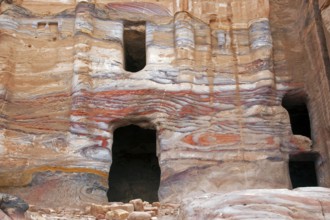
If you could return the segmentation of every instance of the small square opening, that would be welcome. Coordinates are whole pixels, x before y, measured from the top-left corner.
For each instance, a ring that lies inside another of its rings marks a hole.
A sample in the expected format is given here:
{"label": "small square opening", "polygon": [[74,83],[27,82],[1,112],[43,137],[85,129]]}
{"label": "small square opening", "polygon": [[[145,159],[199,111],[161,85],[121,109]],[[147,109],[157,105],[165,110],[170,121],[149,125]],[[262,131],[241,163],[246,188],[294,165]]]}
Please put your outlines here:
{"label": "small square opening", "polygon": [[319,157],[320,156],[316,153],[300,153],[298,154],[290,155],[289,164],[290,179],[291,179],[292,188],[303,187],[307,187],[318,186],[318,182],[316,168],[316,162]]}
{"label": "small square opening", "polygon": [[55,34],[59,33],[58,32],[58,22],[38,22],[38,23],[37,27],[38,31],[44,32],[42,31],[49,32]]}

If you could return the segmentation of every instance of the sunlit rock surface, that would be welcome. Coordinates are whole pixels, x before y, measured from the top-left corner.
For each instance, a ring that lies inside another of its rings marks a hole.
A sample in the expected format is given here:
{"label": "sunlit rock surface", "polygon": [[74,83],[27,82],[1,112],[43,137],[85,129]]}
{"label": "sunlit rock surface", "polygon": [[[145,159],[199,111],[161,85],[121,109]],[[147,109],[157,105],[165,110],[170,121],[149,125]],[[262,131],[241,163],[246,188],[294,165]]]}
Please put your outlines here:
{"label": "sunlit rock surface", "polygon": [[182,202],[179,219],[235,219],[239,220],[250,219],[272,219],[276,220],[293,219],[299,219],[322,220],[330,218],[330,211],[329,207],[330,197],[330,190],[325,188],[298,188],[293,191],[284,189],[278,189],[268,190],[264,189],[254,190],[248,190],[236,191],[224,194],[206,194],[200,197],[185,200]]}
{"label": "sunlit rock surface", "polygon": [[[316,162],[319,186],[330,186],[328,151],[330,140],[329,61],[326,49],[327,34],[323,34],[321,19],[326,33],[328,29],[328,2],[273,0],[263,0],[171,1],[167,0],[139,2],[92,1],[88,2],[72,1],[44,1],[22,0],[12,4],[2,3],[0,18],[0,179],[1,191],[16,193],[28,202],[49,206],[52,195],[63,202],[53,206],[72,205],[81,206],[92,201],[101,202],[106,201],[107,182],[112,158],[113,133],[116,128],[131,124],[157,130],[157,154],[161,172],[159,195],[161,201],[180,202],[183,198],[209,193],[228,192],[243,189],[270,189],[291,187],[288,168],[289,154],[314,151],[320,155]],[[311,138],[292,134],[288,112],[282,106],[282,97],[292,104],[304,102],[308,106],[312,130]],[[146,56],[146,66],[136,72],[126,71],[124,44],[134,41],[134,34],[124,38],[127,29],[145,34],[145,51],[138,50],[132,57]],[[38,197],[31,196],[37,192]]]}

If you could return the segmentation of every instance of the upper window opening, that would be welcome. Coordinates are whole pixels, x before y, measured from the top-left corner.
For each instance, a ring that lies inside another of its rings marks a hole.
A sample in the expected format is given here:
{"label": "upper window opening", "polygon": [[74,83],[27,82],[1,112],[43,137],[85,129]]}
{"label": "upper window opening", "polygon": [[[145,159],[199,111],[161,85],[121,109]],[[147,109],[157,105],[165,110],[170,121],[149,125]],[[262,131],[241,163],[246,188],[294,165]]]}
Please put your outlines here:
{"label": "upper window opening", "polygon": [[146,22],[142,21],[138,22],[126,21],[124,24],[124,32],[123,36],[124,40],[124,46],[125,66],[125,70],[128,71],[133,72],[137,72],[141,70],[145,67],[146,63]]}
{"label": "upper window opening", "polygon": [[293,134],[307,136],[305,137],[311,138],[311,131],[309,115],[308,109],[307,107],[304,99],[300,99],[295,97],[285,96],[282,103],[283,107],[287,110],[289,114],[292,131]]}

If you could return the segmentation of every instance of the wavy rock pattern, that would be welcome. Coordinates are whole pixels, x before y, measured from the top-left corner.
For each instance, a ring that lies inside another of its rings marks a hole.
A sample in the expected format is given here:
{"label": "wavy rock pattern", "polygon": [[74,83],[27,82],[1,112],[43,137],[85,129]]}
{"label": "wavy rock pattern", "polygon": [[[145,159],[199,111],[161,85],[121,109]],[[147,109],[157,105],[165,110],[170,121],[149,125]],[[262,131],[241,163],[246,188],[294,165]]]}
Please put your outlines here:
{"label": "wavy rock pattern", "polygon": [[276,220],[293,219],[299,219],[324,220],[330,218],[329,199],[329,189],[323,188],[298,188],[292,191],[283,189],[268,190],[264,189],[256,190],[248,190],[236,191],[224,194],[208,194],[192,199],[187,199],[182,202],[181,207],[180,215],[179,219],[231,219],[235,220],[252,219],[272,219]]}
{"label": "wavy rock pattern", "polygon": [[156,4],[145,2],[130,2],[128,3],[110,3],[106,6],[110,9],[114,9],[114,10],[126,12],[131,13],[139,13],[151,15],[164,16],[169,16],[171,15],[169,11],[165,8],[163,8],[159,6]]}
{"label": "wavy rock pattern", "polygon": [[329,187],[329,164],[320,162],[328,158],[329,138],[329,132],[323,129],[329,127],[329,111],[330,107],[329,102],[329,78],[326,76],[329,71],[329,57],[325,54],[326,44],[324,37],[324,32],[326,35],[326,30],[323,32],[321,24],[320,9],[325,8],[321,0],[318,5],[316,1],[310,1],[306,2],[300,1],[294,2],[283,0],[278,1],[270,1],[270,23],[273,41],[274,51],[274,71],[276,75],[277,89],[279,93],[284,92],[287,99],[293,105],[306,102],[310,116],[312,131],[312,150],[320,153],[321,157],[316,168],[322,177],[318,179],[320,185]]}
{"label": "wavy rock pattern", "polygon": [[[158,157],[161,170],[160,200],[177,202],[188,196],[195,196],[207,192],[226,192],[239,189],[258,188],[290,188],[290,183],[287,165],[289,154],[311,151],[311,141],[307,138],[292,134],[288,112],[280,105],[284,93],[298,94],[307,87],[307,94],[314,98],[318,94],[302,82],[301,72],[294,70],[297,64],[302,72],[312,71],[308,65],[315,70],[321,69],[325,63],[316,62],[320,56],[319,50],[311,51],[312,45],[319,45],[315,22],[313,18],[313,4],[306,2],[300,5],[306,9],[305,19],[310,26],[294,26],[288,18],[281,19],[289,10],[294,11],[295,5],[286,1],[249,0],[231,1],[219,0],[215,1],[178,1],[176,7],[162,0],[159,7],[150,3],[110,3],[106,5],[81,2],[75,6],[58,13],[47,15],[38,14],[31,2],[23,1],[22,6],[30,7],[31,11],[21,6],[3,4],[0,19],[0,168],[0,186],[21,186],[31,183],[38,173],[48,171],[95,173],[105,180],[99,184],[106,186],[106,180],[111,162],[111,150],[114,130],[118,127],[130,124],[155,127],[158,135]],[[146,21],[146,67],[137,73],[125,71],[123,41],[124,21]],[[311,106],[323,106],[310,118],[322,118],[321,126],[327,127],[329,120],[327,93],[321,96],[322,101],[314,100]],[[320,128],[320,135],[314,140],[313,150],[321,153],[323,162],[328,158],[326,132]],[[293,32],[299,28],[312,43],[298,47],[296,41],[297,34],[293,35],[287,43],[281,28],[286,27]],[[329,184],[329,174],[320,171],[320,182],[324,185]],[[321,80],[327,72],[314,71],[311,77]],[[305,50],[315,55],[315,59],[300,55]],[[323,91],[329,91],[325,80],[319,83]],[[318,169],[325,171],[329,165],[325,161]]]}

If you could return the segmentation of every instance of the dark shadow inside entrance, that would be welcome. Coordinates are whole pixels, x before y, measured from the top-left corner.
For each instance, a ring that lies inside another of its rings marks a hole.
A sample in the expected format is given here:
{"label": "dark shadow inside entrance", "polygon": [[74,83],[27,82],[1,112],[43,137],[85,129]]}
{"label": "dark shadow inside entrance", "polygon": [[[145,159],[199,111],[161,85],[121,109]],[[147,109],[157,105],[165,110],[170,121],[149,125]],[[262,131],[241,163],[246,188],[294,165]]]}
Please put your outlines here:
{"label": "dark shadow inside entrance", "polygon": [[307,187],[318,186],[318,184],[316,168],[315,164],[319,156],[317,153],[298,153],[300,154],[290,155],[289,166],[290,177],[292,186],[292,188],[303,187]]}
{"label": "dark shadow inside entrance", "polygon": [[109,189],[107,195],[109,201],[114,201],[127,202],[132,199],[140,198],[150,202],[158,201],[158,192],[160,181],[160,169],[157,156],[156,155],[156,131],[151,129],[144,129],[135,125],[128,125],[130,126],[120,127],[114,131],[114,139],[112,149],[112,154],[113,160],[109,175]]}
{"label": "dark shadow inside entrance", "polygon": [[305,97],[291,97],[287,95],[283,97],[282,106],[287,110],[289,114],[292,131],[293,134],[298,135],[302,135],[307,137],[311,139],[311,128],[310,123],[309,112],[307,106],[305,102]]}
{"label": "dark shadow inside entrance", "polygon": [[124,35],[123,33],[124,40],[125,70],[132,72],[137,72],[141,70],[145,67],[146,63],[146,22],[141,21],[139,22],[126,21],[124,24]]}

